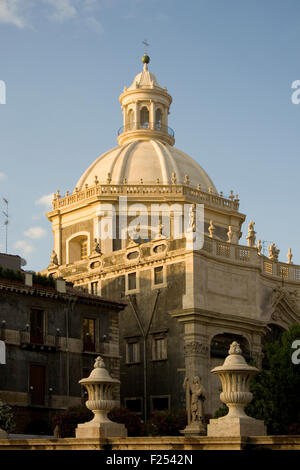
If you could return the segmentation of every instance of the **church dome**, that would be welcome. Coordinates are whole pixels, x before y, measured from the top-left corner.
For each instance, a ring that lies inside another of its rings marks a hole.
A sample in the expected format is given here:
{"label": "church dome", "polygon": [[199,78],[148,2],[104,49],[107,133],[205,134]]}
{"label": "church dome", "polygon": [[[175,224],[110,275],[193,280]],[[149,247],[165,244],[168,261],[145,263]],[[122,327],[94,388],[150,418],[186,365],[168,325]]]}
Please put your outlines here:
{"label": "church dome", "polygon": [[207,191],[210,186],[213,192],[217,192],[215,187],[212,181],[207,174],[197,162],[185,153],[166,143],[154,139],[152,140],[135,140],[112,149],[98,157],[90,166],[82,176],[77,184],[78,191],[83,189],[86,184],[93,187],[96,177],[101,183],[106,183],[108,177],[111,184],[140,184],[142,179],[143,184],[171,184],[173,175],[173,182],[179,184],[187,183],[187,175],[189,184],[196,186],[200,184],[203,191]]}
{"label": "church dome", "polygon": [[77,188],[80,192],[86,185],[92,186],[97,182],[113,184],[190,184],[195,187],[201,185],[201,190],[217,192],[213,183],[207,174],[198,163],[186,154],[174,147],[175,139],[174,131],[168,125],[168,117],[172,98],[165,87],[160,86],[154,74],[149,71],[148,64],[150,60],[149,56],[143,56],[143,71],[135,76],[133,83],[129,88],[125,87],[119,98],[123,114],[123,124],[118,133],[118,147],[112,149],[102,155],[93,162],[77,183]]}

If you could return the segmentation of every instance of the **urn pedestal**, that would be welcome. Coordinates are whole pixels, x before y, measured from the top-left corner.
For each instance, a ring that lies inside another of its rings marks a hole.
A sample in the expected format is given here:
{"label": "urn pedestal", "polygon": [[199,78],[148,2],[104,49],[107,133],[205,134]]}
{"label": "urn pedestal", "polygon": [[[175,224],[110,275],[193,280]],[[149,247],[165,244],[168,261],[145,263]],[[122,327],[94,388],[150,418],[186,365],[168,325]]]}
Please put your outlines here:
{"label": "urn pedestal", "polygon": [[212,369],[212,373],[218,375],[222,384],[222,392],[220,395],[220,400],[228,406],[229,411],[226,416],[216,419],[211,419],[207,427],[207,435],[215,437],[228,436],[232,437],[237,436],[262,436],[266,435],[266,429],[263,421],[252,418],[246,415],[244,408],[252,399],[252,394],[249,390],[250,377],[260,372],[257,368],[248,365],[240,352],[242,352],[238,343],[235,342],[230,345],[229,354],[225,360],[223,365]]}
{"label": "urn pedestal", "polygon": [[95,362],[94,368],[89,377],[79,381],[86,389],[88,393],[88,399],[86,403],[87,408],[91,410],[94,414],[94,418],[89,422],[78,424],[76,431],[76,438],[95,438],[118,437],[127,437],[127,431],[124,424],[121,424],[113,422],[107,417],[108,412],[118,405],[118,402],[113,399],[112,391],[114,387],[119,386],[120,381],[111,377],[105,367],[104,360],[100,357],[98,357]]}
{"label": "urn pedestal", "polygon": [[0,439],[4,439],[8,438],[8,436],[7,432],[1,429],[0,430]]}

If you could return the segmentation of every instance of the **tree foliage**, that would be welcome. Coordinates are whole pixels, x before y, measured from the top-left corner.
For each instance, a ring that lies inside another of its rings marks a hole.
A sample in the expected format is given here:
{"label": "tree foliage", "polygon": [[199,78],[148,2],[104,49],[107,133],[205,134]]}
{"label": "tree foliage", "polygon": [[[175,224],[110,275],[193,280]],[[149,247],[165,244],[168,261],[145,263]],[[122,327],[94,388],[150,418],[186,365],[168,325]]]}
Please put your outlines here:
{"label": "tree foliage", "polygon": [[0,401],[0,429],[5,430],[3,431],[9,432],[13,431],[15,427],[15,424],[12,410],[10,406]]}
{"label": "tree foliage", "polygon": [[251,380],[250,390],[253,394],[253,400],[246,408],[246,413],[250,416],[264,420],[267,427],[268,434],[300,434],[300,364],[293,364],[292,359],[292,355],[294,351],[292,344],[294,340],[300,340],[300,324],[295,324],[290,327],[288,331],[284,332],[280,340],[266,345],[266,351],[267,367]]}

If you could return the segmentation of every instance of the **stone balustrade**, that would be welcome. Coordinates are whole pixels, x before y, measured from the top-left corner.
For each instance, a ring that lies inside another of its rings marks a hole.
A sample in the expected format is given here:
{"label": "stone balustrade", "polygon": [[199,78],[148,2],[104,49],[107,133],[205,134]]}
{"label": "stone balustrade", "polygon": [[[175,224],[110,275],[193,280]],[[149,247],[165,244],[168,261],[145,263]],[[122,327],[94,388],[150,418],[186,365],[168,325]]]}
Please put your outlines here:
{"label": "stone balustrade", "polygon": [[263,255],[258,255],[256,247],[248,247],[241,245],[232,244],[205,236],[204,246],[203,246],[202,250],[216,257],[220,257],[229,261],[240,262],[246,265],[260,267],[263,274],[270,275],[270,276],[292,281],[300,281],[300,266],[271,260],[267,257]]}
{"label": "stone balustrade", "polygon": [[205,204],[225,209],[238,211],[239,207],[239,200],[227,199],[216,194],[204,191],[188,185],[178,184],[154,184],[150,185],[144,184],[138,184],[134,185],[126,184],[117,185],[109,184],[101,184],[99,183],[91,187],[86,188],[80,191],[75,191],[73,194],[62,197],[58,194],[54,195],[53,203],[53,210],[62,209],[84,201],[100,197],[123,196],[137,195],[147,197],[150,195],[156,196],[169,195],[175,200],[183,196],[192,198],[194,202],[201,204]]}

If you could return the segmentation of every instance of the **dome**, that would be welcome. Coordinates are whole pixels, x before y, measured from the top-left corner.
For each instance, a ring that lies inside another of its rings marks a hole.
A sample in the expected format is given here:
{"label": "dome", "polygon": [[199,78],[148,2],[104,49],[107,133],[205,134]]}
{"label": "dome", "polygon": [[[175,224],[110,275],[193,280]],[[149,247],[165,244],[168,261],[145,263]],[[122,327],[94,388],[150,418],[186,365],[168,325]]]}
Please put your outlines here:
{"label": "dome", "polygon": [[144,184],[156,184],[158,179],[160,184],[171,184],[172,173],[176,174],[176,184],[184,184],[186,174],[189,178],[189,183],[193,186],[200,184],[203,191],[207,191],[210,186],[213,192],[217,192],[213,182],[199,164],[186,154],[175,147],[157,140],[136,140],[114,148],[99,156],[90,166],[82,176],[76,185],[79,190],[83,189],[86,184],[90,186],[94,186],[96,175],[100,183],[105,183],[109,173],[111,180],[111,184],[122,184],[126,178],[126,184],[140,184],[142,178]]}
{"label": "dome", "polygon": [[132,84],[127,90],[132,90],[145,87],[145,88],[150,87],[156,87],[161,88],[157,81],[156,77],[153,73],[149,72],[148,68],[147,63],[144,63],[143,71],[135,76],[135,77]]}

